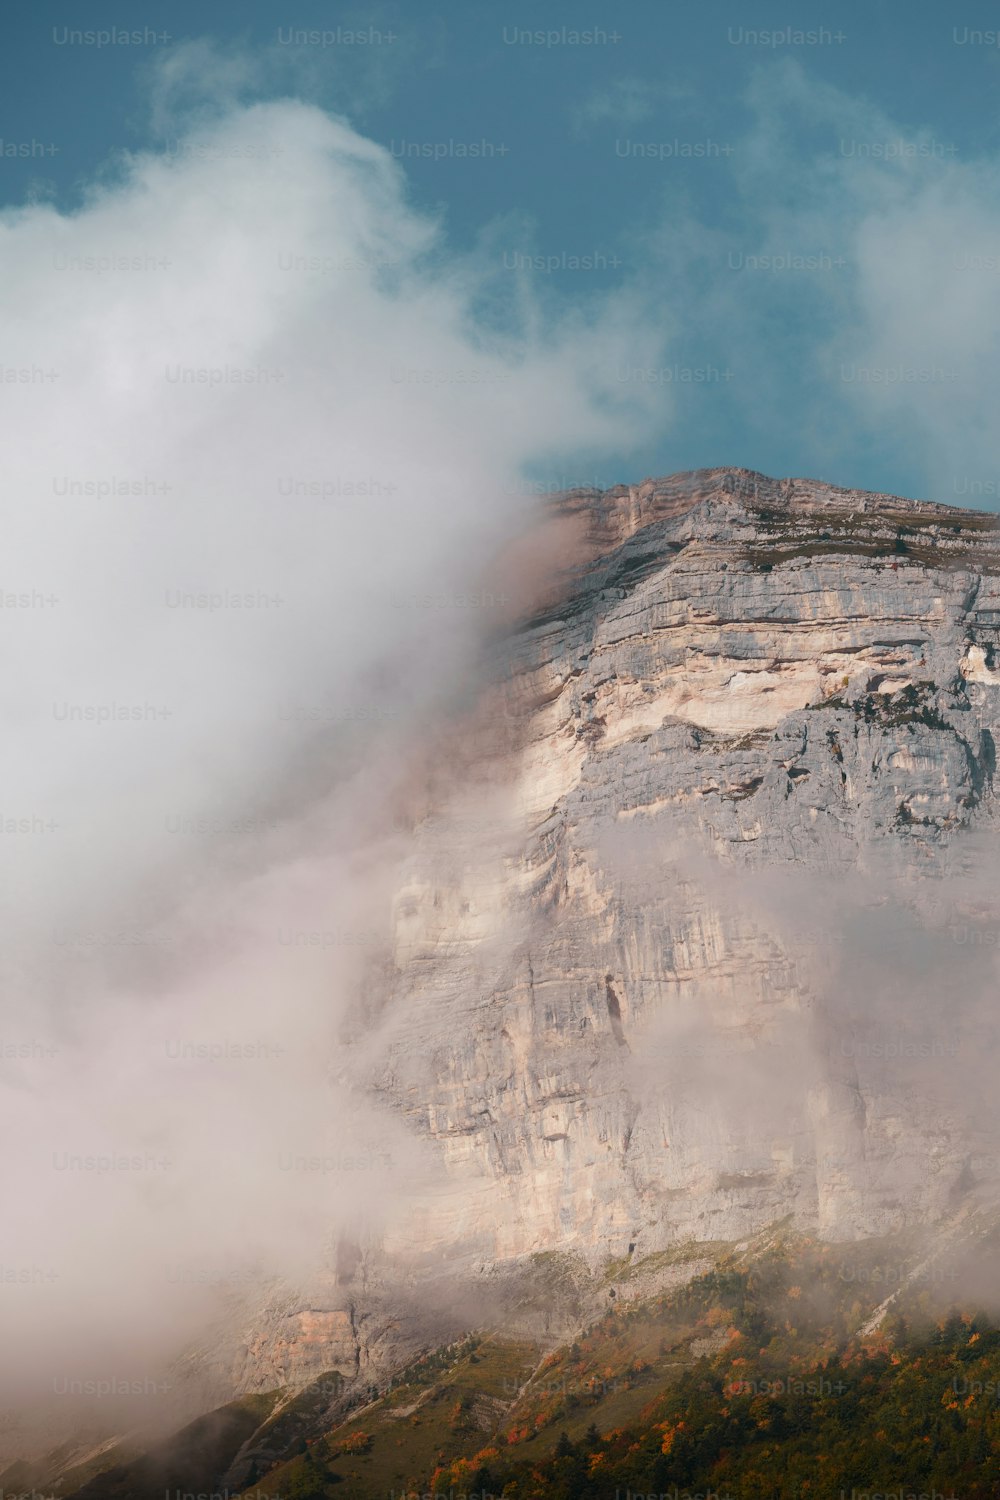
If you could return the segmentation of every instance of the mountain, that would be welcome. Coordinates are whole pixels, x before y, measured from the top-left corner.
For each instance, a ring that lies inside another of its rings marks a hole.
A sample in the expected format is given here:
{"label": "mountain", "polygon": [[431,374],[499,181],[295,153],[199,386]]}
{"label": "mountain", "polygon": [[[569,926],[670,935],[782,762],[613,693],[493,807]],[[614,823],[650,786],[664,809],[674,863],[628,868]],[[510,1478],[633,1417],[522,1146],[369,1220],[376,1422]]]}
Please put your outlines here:
{"label": "mountain", "polygon": [[[969,1246],[976,1240],[980,1268],[995,1263],[1000,1225],[996,1214],[979,1214],[928,1258],[902,1237],[833,1245],[780,1225],[737,1245],[694,1246],[647,1263],[608,1266],[602,1281],[603,1305],[562,1345],[486,1330],[417,1356],[381,1386],[350,1394],[334,1375],[232,1402],[142,1450],[124,1444],[6,1471],[3,1485],[86,1500],[151,1500],[194,1493],[277,1500],[349,1496],[365,1500],[429,1494],[479,1500],[601,1500],[612,1493],[667,1496],[745,1494],[758,1500],[819,1494],[945,1495],[991,1500],[1000,1481],[1000,1325],[976,1300]],[[580,1273],[567,1256],[548,1264],[557,1281]],[[953,1295],[960,1287],[969,1311],[956,1311]],[[671,1266],[674,1285],[651,1288]]]}
{"label": "mountain", "polygon": [[488,747],[457,780],[447,765],[413,816],[413,844],[396,899],[393,952],[370,1005],[380,1047],[368,1084],[448,1164],[447,1184],[404,1231],[408,1242],[493,1263],[552,1248],[597,1257],[648,1253],[683,1240],[737,1238],[786,1213],[831,1238],[886,1232],[947,1212],[964,1184],[993,1170],[997,1127],[987,1057],[993,1047],[995,756],[1000,674],[993,666],[1000,624],[1000,545],[996,517],[735,470],[716,470],[564,497],[562,515],[582,524],[592,556],[563,581],[561,597],[494,644],[477,724]]}
{"label": "mountain", "polygon": [[[995,515],[719,468],[557,498],[544,541],[505,560],[519,612],[484,637],[475,693],[427,738],[385,806],[402,851],[392,895],[391,943],[371,961],[343,1044],[342,1075],[423,1161],[366,1230],[344,1235],[318,1283],[256,1295],[230,1311],[178,1374],[196,1414],[231,1399],[232,1453],[206,1466],[235,1491],[288,1453],[258,1438],[263,1411],[238,1404],[266,1398],[287,1415],[301,1392],[316,1408],[301,1432],[329,1432],[431,1350],[443,1369],[469,1334],[501,1340],[515,1361],[546,1356],[605,1318],[610,1300],[670,1295],[779,1223],[815,1244],[890,1243],[937,1253],[957,1233],[973,1237],[1000,1197],[1000,1124],[996,1096],[997,804],[993,787],[1000,708],[1000,533]],[[859,1309],[848,1331],[858,1340],[883,1299]],[[171,1465],[157,1458],[149,1472],[153,1489]],[[498,1395],[469,1396],[480,1416]]]}

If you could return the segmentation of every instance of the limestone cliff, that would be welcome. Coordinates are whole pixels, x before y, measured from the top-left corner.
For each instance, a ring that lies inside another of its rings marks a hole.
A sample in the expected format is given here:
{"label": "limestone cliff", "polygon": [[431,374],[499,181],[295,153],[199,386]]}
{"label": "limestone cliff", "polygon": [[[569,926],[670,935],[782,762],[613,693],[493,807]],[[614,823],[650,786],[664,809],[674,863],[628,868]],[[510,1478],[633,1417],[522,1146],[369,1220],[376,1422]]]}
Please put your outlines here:
{"label": "limestone cliff", "polygon": [[832,1238],[891,1231],[942,1213],[994,1174],[997,1130],[988,1062],[994,1001],[994,738],[1000,714],[1000,536],[994,516],[725,468],[562,497],[559,510],[585,528],[589,557],[564,578],[560,600],[491,644],[486,692],[470,730],[480,745],[464,778],[432,774],[412,812],[413,843],[396,896],[393,955],[370,990],[367,1023],[379,1039],[367,1086],[443,1156],[448,1181],[385,1245],[389,1255],[465,1253],[482,1266],[540,1250],[574,1249],[590,1257],[646,1252],[679,1239],[734,1239],[788,1213]]}

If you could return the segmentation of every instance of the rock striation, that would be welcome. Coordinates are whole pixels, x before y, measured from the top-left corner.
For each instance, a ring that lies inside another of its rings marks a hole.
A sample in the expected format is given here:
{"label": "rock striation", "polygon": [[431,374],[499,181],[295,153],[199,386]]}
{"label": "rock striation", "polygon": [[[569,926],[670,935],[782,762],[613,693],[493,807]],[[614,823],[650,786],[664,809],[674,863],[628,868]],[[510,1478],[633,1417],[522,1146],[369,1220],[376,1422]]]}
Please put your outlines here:
{"label": "rock striation", "polygon": [[385,1254],[402,1259],[462,1254],[483,1268],[542,1251],[574,1251],[592,1259],[646,1254],[682,1240],[735,1240],[786,1214],[831,1239],[889,1233],[943,1214],[997,1176],[1000,1136],[989,1071],[996,986],[995,738],[1000,724],[1000,533],[996,516],[731,468],[561,496],[557,510],[586,533],[586,560],[565,571],[559,599],[490,643],[486,690],[468,733],[478,747],[458,779],[445,763],[411,805],[412,843],[395,896],[393,950],[368,996],[365,1086],[439,1154],[446,1176],[386,1239]]}

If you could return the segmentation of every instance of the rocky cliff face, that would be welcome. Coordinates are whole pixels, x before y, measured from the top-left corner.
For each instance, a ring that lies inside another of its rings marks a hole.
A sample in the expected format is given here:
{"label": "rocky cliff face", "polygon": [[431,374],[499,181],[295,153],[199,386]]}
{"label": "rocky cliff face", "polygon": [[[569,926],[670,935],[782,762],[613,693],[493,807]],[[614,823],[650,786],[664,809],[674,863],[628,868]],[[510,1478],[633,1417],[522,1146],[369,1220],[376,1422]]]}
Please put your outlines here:
{"label": "rocky cliff face", "polygon": [[492,645],[489,690],[469,731],[480,746],[463,778],[432,774],[412,812],[413,844],[396,899],[393,957],[370,991],[367,1021],[379,1040],[366,1083],[443,1157],[448,1179],[388,1240],[389,1255],[464,1253],[484,1265],[547,1249],[638,1256],[680,1239],[736,1239],[787,1213],[833,1238],[885,1232],[946,1212],[993,1175],[997,1134],[988,1064],[995,985],[994,739],[1000,714],[1000,535],[990,515],[728,469],[563,496],[561,512],[585,528],[590,559],[565,579],[561,601]]}

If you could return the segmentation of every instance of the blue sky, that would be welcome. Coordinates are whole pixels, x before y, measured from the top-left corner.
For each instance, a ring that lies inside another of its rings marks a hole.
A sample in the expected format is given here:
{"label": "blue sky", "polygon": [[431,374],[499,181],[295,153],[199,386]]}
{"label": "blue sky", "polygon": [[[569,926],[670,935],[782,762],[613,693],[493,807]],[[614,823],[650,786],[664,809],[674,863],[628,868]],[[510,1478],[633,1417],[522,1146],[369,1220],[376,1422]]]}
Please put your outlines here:
{"label": "blue sky", "polygon": [[[198,107],[293,97],[340,116],[399,160],[412,209],[437,221],[439,262],[477,268],[479,317],[502,328],[530,282],[536,319],[589,319],[617,303],[664,340],[655,357],[615,354],[609,383],[646,406],[642,428],[578,452],[532,460],[539,482],[636,480],[649,473],[728,463],[994,508],[1000,465],[990,419],[999,364],[993,332],[1000,309],[1000,201],[997,196],[1000,64],[994,7],[875,3],[770,7],[720,3],[492,6],[472,3],[331,8],[317,3],[197,6],[43,4],[6,16],[2,71],[3,199],[7,205],[46,201],[72,213],[94,180],[114,181],[122,151],[173,150]],[[116,28],[143,35],[141,43],[74,41],[72,32]],[[485,141],[485,157],[458,154]]]}

